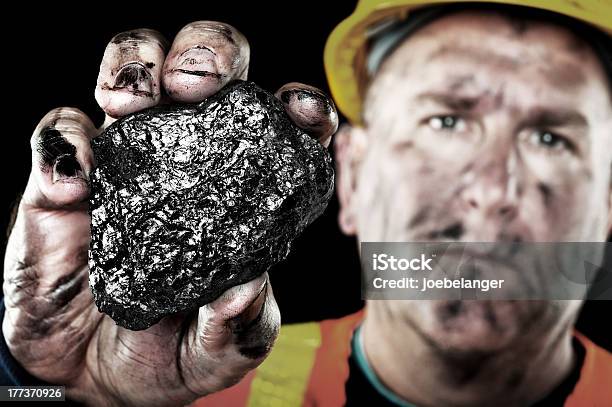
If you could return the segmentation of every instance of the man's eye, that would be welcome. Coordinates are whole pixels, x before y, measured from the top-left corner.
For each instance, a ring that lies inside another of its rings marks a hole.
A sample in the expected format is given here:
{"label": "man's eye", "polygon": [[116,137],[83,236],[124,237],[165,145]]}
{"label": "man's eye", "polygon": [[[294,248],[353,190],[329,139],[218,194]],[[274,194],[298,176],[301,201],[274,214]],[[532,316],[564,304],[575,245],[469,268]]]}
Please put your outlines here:
{"label": "man's eye", "polygon": [[428,124],[431,128],[435,130],[452,131],[461,132],[466,130],[467,126],[466,121],[462,118],[458,116],[450,115],[443,115],[439,116],[435,116],[428,119]]}
{"label": "man's eye", "polygon": [[569,140],[562,136],[556,134],[549,131],[538,130],[531,133],[529,139],[530,143],[550,149],[558,150],[565,149],[573,151],[573,144]]}

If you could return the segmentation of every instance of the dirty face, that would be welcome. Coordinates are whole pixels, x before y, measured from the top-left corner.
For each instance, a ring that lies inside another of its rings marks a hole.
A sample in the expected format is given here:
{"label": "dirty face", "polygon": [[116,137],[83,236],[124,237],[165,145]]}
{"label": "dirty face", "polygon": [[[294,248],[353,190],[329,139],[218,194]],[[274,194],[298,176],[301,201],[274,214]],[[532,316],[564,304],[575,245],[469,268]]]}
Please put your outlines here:
{"label": "dirty face", "polygon": [[[513,23],[503,16],[489,12],[469,11],[442,17],[411,36],[387,58],[371,84],[364,108],[364,128],[354,128],[338,140],[340,223],[345,232],[358,235],[360,241],[605,241],[610,228],[612,141],[612,111],[610,87],[599,60],[589,46],[566,29],[542,22]],[[553,326],[569,325],[581,304],[574,302],[510,302],[382,301],[378,306],[411,323],[418,331],[443,347],[496,349],[523,334],[530,325],[535,336],[538,330],[549,332]]]}

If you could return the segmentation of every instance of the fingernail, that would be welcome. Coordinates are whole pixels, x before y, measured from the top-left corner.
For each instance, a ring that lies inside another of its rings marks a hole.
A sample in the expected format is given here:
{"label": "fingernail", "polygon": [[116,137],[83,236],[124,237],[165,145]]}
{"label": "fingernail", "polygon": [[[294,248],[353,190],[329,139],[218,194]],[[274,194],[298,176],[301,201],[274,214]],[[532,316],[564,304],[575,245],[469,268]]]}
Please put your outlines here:
{"label": "fingernail", "polygon": [[116,76],[113,90],[123,89],[127,89],[136,94],[140,94],[144,96],[151,96],[153,92],[153,81],[150,73],[144,66],[138,63],[131,63],[122,67]]}
{"label": "fingernail", "polygon": [[73,155],[65,154],[56,158],[53,167],[52,183],[63,180],[69,178],[80,178],[84,179],[84,173],[81,166]]}
{"label": "fingernail", "polygon": [[311,110],[319,114],[323,113],[328,115],[333,109],[333,105],[330,104],[330,100],[322,93],[315,90],[300,88],[291,88],[283,91],[280,95],[281,101],[286,105],[290,106],[295,103],[299,103],[300,104],[299,108],[303,110]]}
{"label": "fingernail", "polygon": [[217,65],[215,52],[209,48],[204,46],[197,46],[184,51],[181,55],[177,57],[177,61],[171,69],[172,72],[178,72],[195,76],[206,77],[220,78],[224,75],[219,74]]}
{"label": "fingernail", "polygon": [[318,90],[299,87],[289,87],[286,89],[281,89],[277,95],[284,105],[286,112],[296,125],[318,140],[324,147],[328,146],[331,140],[331,135],[336,131],[338,123],[338,118],[332,101],[324,94]]}
{"label": "fingernail", "polygon": [[230,322],[230,327],[233,332],[236,333],[247,330],[247,329],[258,321],[264,308],[268,285],[267,280],[260,292],[250,305],[248,306],[246,310]]}

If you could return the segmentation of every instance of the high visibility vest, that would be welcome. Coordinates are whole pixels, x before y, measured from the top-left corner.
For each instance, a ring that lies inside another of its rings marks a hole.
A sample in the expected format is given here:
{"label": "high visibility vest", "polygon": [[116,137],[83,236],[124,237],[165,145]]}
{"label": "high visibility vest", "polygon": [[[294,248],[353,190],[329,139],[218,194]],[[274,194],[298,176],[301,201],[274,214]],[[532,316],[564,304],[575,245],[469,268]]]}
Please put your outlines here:
{"label": "high visibility vest", "polygon": [[[363,319],[363,310],[339,319],[307,323],[283,325],[281,331],[272,351],[266,360],[255,370],[250,372],[237,384],[227,389],[199,399],[192,403],[190,407],[246,407],[279,406],[336,407],[344,405],[346,400],[345,384],[349,374],[348,362],[351,350],[351,338],[354,330]],[[579,380],[565,403],[565,407],[612,406],[612,354],[596,345],[583,335],[575,333],[576,337],[584,347],[586,352]]]}

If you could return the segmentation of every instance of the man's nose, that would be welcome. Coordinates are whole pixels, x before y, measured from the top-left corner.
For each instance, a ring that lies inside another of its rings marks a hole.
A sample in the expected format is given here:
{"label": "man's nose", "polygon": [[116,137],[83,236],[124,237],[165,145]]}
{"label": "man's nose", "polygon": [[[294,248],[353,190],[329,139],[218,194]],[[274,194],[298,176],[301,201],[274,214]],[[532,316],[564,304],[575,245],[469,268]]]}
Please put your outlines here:
{"label": "man's nose", "polygon": [[483,162],[476,162],[463,176],[464,186],[460,196],[465,212],[473,214],[477,214],[487,219],[503,218],[509,220],[517,214],[517,192],[516,165],[515,158],[510,154],[505,157],[493,157]]}

